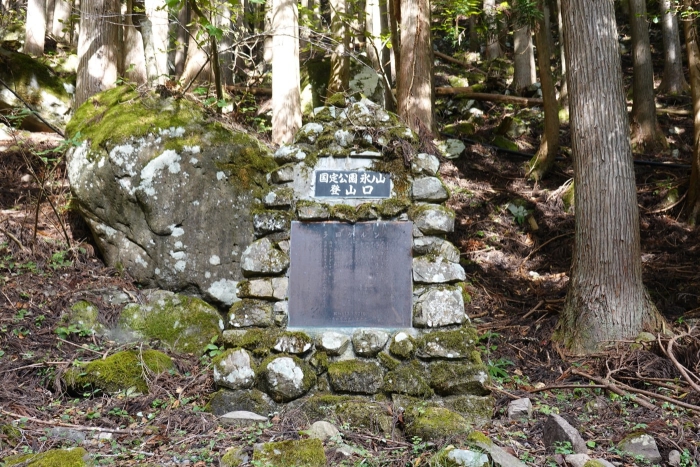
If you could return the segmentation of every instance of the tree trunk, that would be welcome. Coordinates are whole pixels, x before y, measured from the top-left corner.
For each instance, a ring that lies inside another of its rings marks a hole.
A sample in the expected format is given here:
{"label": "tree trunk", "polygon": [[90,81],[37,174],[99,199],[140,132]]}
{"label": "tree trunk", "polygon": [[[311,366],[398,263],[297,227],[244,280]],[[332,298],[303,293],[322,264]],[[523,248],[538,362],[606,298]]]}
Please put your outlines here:
{"label": "tree trunk", "polygon": [[188,39],[187,29],[187,25],[189,21],[189,7],[188,2],[183,2],[185,3],[178,12],[177,16],[176,29],[173,34],[174,42],[171,46],[171,58],[174,68],[174,75],[178,78],[183,74],[187,52]]}
{"label": "tree trunk", "polygon": [[367,43],[367,51],[374,67],[383,76],[384,98],[384,107],[389,110],[395,110],[394,101],[391,89],[392,76],[391,71],[391,58],[389,49],[382,40],[382,37],[386,37],[389,32],[388,17],[385,0],[367,0],[366,7],[366,20],[365,22],[368,35]]}
{"label": "tree trunk", "polygon": [[561,68],[560,66],[561,74],[560,73],[561,83],[559,101],[559,106],[562,108],[568,108],[568,98],[567,75],[567,70],[565,53],[565,49],[563,44],[564,30],[562,18],[561,0],[557,0],[558,29],[560,46],[560,56]]}
{"label": "tree trunk", "polygon": [[630,0],[630,20],[632,44],[633,74],[633,103],[631,117],[631,135],[633,148],[638,148],[641,152],[648,151],[655,152],[668,146],[664,135],[657,123],[654,94],[653,67],[651,55],[646,10],[646,0]]}
{"label": "tree trunk", "polygon": [[46,30],[46,0],[29,0],[27,4],[27,13],[25,27],[25,40],[23,52],[30,55],[39,56],[43,55],[44,49]]}
{"label": "tree trunk", "polygon": [[144,46],[141,34],[135,27],[133,23],[133,0],[128,0],[124,20],[123,38],[124,44],[122,49],[124,54],[122,61],[124,69],[124,76],[126,80],[141,85],[147,82],[146,66],[145,61]]}
{"label": "tree trunk", "polygon": [[120,8],[118,0],[82,0],[81,5],[80,34],[78,44],[78,62],[75,102],[76,109],[92,95],[115,86],[118,72],[118,46],[119,28],[118,21],[113,21],[120,16]]}
{"label": "tree trunk", "polygon": [[575,179],[575,248],[568,292],[558,325],[558,336],[571,351],[578,353],[596,352],[608,342],[635,336],[643,330],[658,330],[663,322],[642,283],[639,219],[627,113],[624,95],[613,0],[562,0],[566,54],[571,69],[578,71],[568,76],[571,119],[571,137]]}
{"label": "tree trunk", "polygon": [[398,29],[398,24],[400,21],[400,0],[387,0],[389,7],[389,24],[391,40],[391,52],[392,66],[391,70],[392,76],[397,77],[400,66],[400,35]]}
{"label": "tree trunk", "polygon": [[[274,6],[274,0],[266,0],[265,7],[265,13],[263,19],[263,31],[271,31],[274,27],[272,18]],[[263,48],[263,61],[268,64],[272,63],[273,57],[273,34],[271,33],[265,36]]]}
{"label": "tree trunk", "polygon": [[207,40],[203,38],[199,41],[195,39],[199,33],[200,26],[197,20],[197,16],[195,12],[191,10],[191,17],[189,38],[187,50],[187,55],[182,76],[181,81],[184,86],[189,86],[191,82],[207,83],[211,81],[211,62],[209,59],[210,46]]}
{"label": "tree trunk", "polygon": [[522,89],[531,85],[536,82],[536,73],[531,31],[529,25],[514,23],[514,69],[513,88],[518,95]]}
{"label": "tree trunk", "polygon": [[469,52],[479,52],[480,48],[479,37],[477,29],[477,15],[474,14],[470,15],[468,20],[469,24]]}
{"label": "tree trunk", "polygon": [[235,18],[235,11],[230,3],[223,3],[220,7],[220,14],[217,14],[216,25],[223,30],[223,35],[221,39],[218,43],[221,79],[224,85],[228,85],[233,83],[233,73],[234,57],[232,47],[233,42],[232,29],[232,18]]}
{"label": "tree trunk", "polygon": [[659,0],[659,4],[661,17],[661,28],[664,47],[664,67],[662,79],[657,91],[662,94],[682,94],[688,91],[689,86],[684,77],[682,65],[682,53],[680,44],[678,22],[677,16],[672,4],[672,0]]}
{"label": "tree trunk", "polygon": [[492,60],[502,56],[502,50],[499,41],[496,5],[495,0],[484,0],[483,4],[484,20],[487,28],[486,39],[486,60]]}
{"label": "tree trunk", "polygon": [[142,21],[141,26],[142,35],[144,42],[144,50],[146,58],[146,67],[149,86],[154,87],[159,84],[164,84],[169,76],[168,66],[168,35],[169,27],[168,12],[165,0],[145,0],[145,8],[146,18]]}
{"label": "tree trunk", "polygon": [[331,72],[327,89],[327,96],[329,97],[338,92],[342,92],[346,91],[349,85],[349,61],[348,50],[350,39],[346,25],[347,5],[346,0],[330,0],[331,12],[331,35],[335,45],[331,57]]}
{"label": "tree trunk", "polygon": [[296,0],[273,0],[272,28],[273,32],[272,85],[272,141],[277,144],[287,144],[292,142],[296,133],[301,126],[300,79],[299,63],[298,18]]}
{"label": "tree trunk", "polygon": [[[686,207],[688,224],[697,225],[700,221],[700,52],[699,48],[697,23],[691,18],[683,20],[685,40],[688,57],[688,63],[690,78],[690,85],[693,104],[694,123],[693,138],[693,155],[691,161],[691,174]],[[689,9],[692,8],[692,0],[684,0],[684,6]]]}
{"label": "tree trunk", "polygon": [[71,21],[71,4],[73,3],[66,0],[55,0],[53,16],[51,24],[51,32],[54,38],[58,41],[66,44],[70,42],[71,32],[72,28]]}
{"label": "tree trunk", "polygon": [[[535,38],[537,50],[537,57],[541,87],[543,97],[545,118],[544,133],[538,151],[528,164],[528,178],[536,181],[541,179],[550,169],[553,164],[559,148],[559,126],[558,104],[551,69],[548,30],[544,21],[538,21],[535,33]],[[546,1],[540,1],[540,7]]]}
{"label": "tree trunk", "polygon": [[421,127],[432,132],[435,128],[433,105],[432,64],[432,50],[430,30],[430,0],[402,0],[401,5],[402,20],[401,25],[401,32],[400,69],[397,75],[397,93],[398,115],[413,130],[420,134]]}

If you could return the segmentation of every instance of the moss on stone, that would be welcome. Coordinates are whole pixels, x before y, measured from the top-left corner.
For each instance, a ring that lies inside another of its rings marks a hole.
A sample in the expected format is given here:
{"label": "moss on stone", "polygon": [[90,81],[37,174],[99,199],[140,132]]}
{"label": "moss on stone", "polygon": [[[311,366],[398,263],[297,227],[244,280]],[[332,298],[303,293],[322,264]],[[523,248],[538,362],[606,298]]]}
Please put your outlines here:
{"label": "moss on stone", "polygon": [[490,438],[479,431],[475,430],[468,433],[467,441],[474,443],[478,443],[490,446],[490,445],[494,444],[493,443]]}
{"label": "moss on stone", "polygon": [[253,458],[253,463],[257,462],[266,467],[324,467],[327,462],[322,442],[318,439],[303,439],[301,440],[292,440],[266,443],[259,449],[254,451]]}
{"label": "moss on stone", "polygon": [[82,300],[72,305],[69,312],[63,315],[61,319],[61,326],[67,326],[74,325],[83,329],[88,329],[94,334],[101,334],[105,329],[104,325],[101,324],[98,319],[99,311],[97,307],[88,301]]}
{"label": "moss on stone", "polygon": [[221,389],[212,394],[206,409],[218,417],[232,411],[243,410],[265,415],[269,414],[277,410],[277,405],[263,392],[255,388],[251,389],[234,390],[226,389]]}
{"label": "moss on stone", "polygon": [[382,352],[377,355],[378,360],[389,370],[394,370],[400,366],[401,362],[393,358],[387,354]]}
{"label": "moss on stone", "polygon": [[488,375],[487,370],[484,366],[471,364],[447,362],[442,361],[430,364],[430,386],[440,395],[470,394],[475,395],[486,395],[491,393],[483,387]]}
{"label": "moss on stone", "polygon": [[356,400],[355,396],[324,394],[320,394],[315,394],[305,399],[299,408],[309,419],[309,421],[326,420],[331,419],[335,413],[337,406],[345,402]]}
{"label": "moss on stone", "polygon": [[237,447],[232,447],[227,450],[225,454],[221,458],[219,464],[222,467],[240,467],[243,463],[243,453],[241,448]]}
{"label": "moss on stone", "polygon": [[331,385],[335,391],[354,393],[367,394],[377,393],[383,382],[383,373],[380,367],[372,362],[356,360],[344,360],[332,363],[328,367],[328,373]]}
{"label": "moss on stone", "polygon": [[210,342],[220,336],[221,330],[222,317],[215,308],[198,298],[181,295],[168,295],[164,294],[144,305],[130,305],[124,308],[119,319],[120,327],[132,330],[152,339],[158,339],[166,346],[175,351],[202,355]]}
{"label": "moss on stone", "polygon": [[469,427],[465,419],[460,415],[447,409],[439,407],[427,407],[414,405],[407,408],[404,415],[406,422],[406,435],[413,437],[418,437],[425,441],[432,441],[466,435],[469,431]]}
{"label": "moss on stone", "polygon": [[15,92],[31,105],[36,105],[41,98],[41,92],[46,92],[67,102],[71,99],[63,84],[63,80],[56,75],[50,68],[28,55],[0,48],[0,70],[0,76],[5,77],[6,82],[11,82]]}
{"label": "moss on stone", "polygon": [[342,204],[332,205],[328,206],[330,213],[330,217],[337,220],[353,223],[360,221],[377,219],[377,214],[371,203],[364,203],[357,206],[346,205]]}
{"label": "moss on stone", "polygon": [[463,359],[471,358],[473,356],[474,346],[478,339],[476,331],[472,326],[464,326],[458,329],[443,331],[433,331],[425,334],[418,340],[416,345],[418,354],[420,358],[440,358]]}
{"label": "moss on stone", "polygon": [[605,467],[605,465],[600,462],[596,460],[589,460],[582,466],[585,467]]}
{"label": "moss on stone", "polygon": [[398,357],[402,359],[408,359],[412,358],[415,353],[416,347],[416,343],[414,338],[410,336],[406,336],[405,338],[400,340],[396,340],[396,335],[391,341],[389,346],[389,350],[391,354]]}
{"label": "moss on stone", "polygon": [[347,106],[345,95],[341,92],[337,92],[332,95],[326,99],[326,106],[333,106],[342,108]]}
{"label": "moss on stone", "polygon": [[225,332],[223,339],[225,347],[238,347],[243,348],[252,352],[255,357],[264,357],[269,355],[279,336],[280,332],[277,328],[262,329],[258,328],[242,332]]}
{"label": "moss on stone", "polygon": [[78,390],[86,386],[98,389],[105,393],[112,393],[133,388],[142,393],[148,393],[148,384],[144,376],[144,370],[157,374],[173,369],[174,365],[170,357],[163,353],[155,350],[140,351],[130,350],[116,353],[105,359],[101,359],[80,365],[67,371],[64,376],[67,385]]}
{"label": "moss on stone", "polygon": [[297,394],[296,397],[290,398],[288,395],[276,390],[271,384],[264,388],[267,394],[276,402],[288,402],[308,392],[316,383],[316,373],[309,363],[294,355],[282,354],[275,354],[269,356],[262,361],[259,366],[259,374],[264,380],[268,365],[273,361],[282,358],[289,358],[293,360],[295,365],[302,370],[303,376],[301,384],[301,394]]}
{"label": "moss on stone", "polygon": [[460,122],[444,126],[443,133],[452,136],[471,136],[475,133],[476,129],[474,124],[470,122]]}
{"label": "moss on stone", "polygon": [[387,374],[384,379],[384,392],[404,394],[417,397],[428,398],[432,396],[433,392],[425,377],[427,372],[420,363],[415,360],[402,365]]}
{"label": "moss on stone", "polygon": [[54,449],[42,453],[32,454],[27,454],[7,457],[3,459],[4,465],[8,467],[20,464],[24,467],[82,467],[86,465],[85,459],[88,454],[86,450],[80,447],[68,449]]}
{"label": "moss on stone", "polygon": [[329,361],[327,353],[324,351],[316,351],[311,357],[309,361],[310,365],[314,368],[318,376],[319,375],[326,372],[328,368]]}
{"label": "moss on stone", "polygon": [[230,182],[245,189],[256,187],[260,189],[256,196],[261,197],[269,188],[265,176],[274,170],[277,166],[268,148],[258,140],[242,132],[235,132],[220,128],[225,132],[220,145],[226,148],[227,160],[217,163],[217,167],[225,171],[229,177]]}
{"label": "moss on stone", "polygon": [[395,217],[407,210],[412,203],[409,199],[401,197],[394,198],[390,198],[377,203],[373,205],[376,210],[382,217],[387,218]]}
{"label": "moss on stone", "polygon": [[391,158],[387,157],[380,159],[374,160],[371,166],[371,170],[391,174],[394,191],[397,198],[409,199],[411,194],[412,180],[410,168],[405,166],[403,159],[400,155],[395,155]]}
{"label": "moss on stone", "polygon": [[445,407],[461,415],[471,424],[478,426],[484,425],[490,421],[493,413],[494,405],[494,399],[490,396],[460,395],[456,396],[443,397],[442,401]]}
{"label": "moss on stone", "polygon": [[338,404],[335,408],[335,414],[341,423],[346,423],[354,428],[366,429],[375,432],[379,432],[387,434],[392,432],[393,424],[393,418],[389,413],[387,405],[378,402],[367,400],[356,399]]}

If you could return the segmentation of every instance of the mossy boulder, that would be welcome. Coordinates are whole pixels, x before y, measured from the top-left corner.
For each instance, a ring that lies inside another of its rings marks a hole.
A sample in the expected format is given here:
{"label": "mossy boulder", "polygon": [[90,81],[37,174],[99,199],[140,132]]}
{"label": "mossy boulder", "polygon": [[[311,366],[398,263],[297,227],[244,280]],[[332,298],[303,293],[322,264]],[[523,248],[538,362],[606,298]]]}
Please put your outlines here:
{"label": "mossy boulder", "polygon": [[249,353],[243,349],[228,349],[213,358],[212,362],[214,382],[220,386],[227,387],[231,389],[244,389],[252,387],[255,379],[255,375],[254,364]]}
{"label": "mossy boulder", "polygon": [[40,453],[32,454],[26,454],[7,457],[3,459],[3,465],[8,467],[19,465],[23,467],[82,467],[87,465],[88,454],[86,450],[80,447],[67,449],[54,449]]}
{"label": "mossy boulder", "polygon": [[324,467],[327,461],[321,440],[317,439],[303,439],[301,440],[293,440],[265,443],[260,448],[255,450],[253,456],[253,464],[272,467]]}
{"label": "mossy boulder", "polygon": [[419,362],[414,361],[402,365],[387,373],[384,379],[384,391],[391,393],[397,393],[426,398],[430,397],[434,394],[428,382],[427,375],[427,371]]}
{"label": "mossy boulder", "polygon": [[278,410],[277,404],[265,393],[257,389],[238,390],[220,389],[211,396],[208,406],[209,410],[216,416],[221,416],[233,411],[246,411],[264,415],[270,414]]}
{"label": "mossy boulder", "polygon": [[392,432],[393,424],[393,418],[386,404],[363,397],[357,396],[320,394],[316,394],[302,400],[299,408],[309,419],[309,421],[326,420],[348,425],[355,428],[377,431],[387,434]]}
{"label": "mossy boulder", "polygon": [[497,135],[493,138],[492,143],[493,145],[499,148],[504,149],[511,151],[519,151],[519,148],[517,144],[506,137],[501,135]]}
{"label": "mossy boulder", "polygon": [[116,353],[104,359],[95,360],[70,369],[63,375],[67,385],[74,390],[79,391],[86,387],[99,390],[105,393],[114,393],[132,388],[141,393],[148,393],[148,385],[145,375],[149,373],[158,374],[174,369],[174,364],[170,357],[163,353],[155,350],[147,350],[141,351],[129,350]]}
{"label": "mossy boulder", "polygon": [[242,328],[255,326],[262,327],[269,327],[273,325],[273,306],[271,302],[255,299],[245,299],[233,304],[230,309],[228,315],[228,323],[235,328]]}
{"label": "mossy boulder", "polygon": [[446,362],[441,362],[432,363],[430,367],[430,385],[438,394],[443,396],[450,395],[469,394],[482,396],[491,393],[484,386],[488,379],[488,374],[484,365],[477,365],[470,363],[462,363]]}
{"label": "mossy boulder", "polygon": [[[241,278],[240,255],[254,238],[251,211],[257,200],[270,190],[265,176],[277,166],[269,149],[254,137],[210,120],[199,105],[186,99],[162,98],[153,93],[140,93],[125,85],[90,97],[76,112],[66,129],[68,137],[77,137],[82,143],[67,154],[67,172],[77,207],[89,226],[107,265],[125,269],[134,279],[148,287],[177,291],[186,290],[189,295],[197,295],[223,306],[230,306],[235,300],[235,285]],[[230,228],[221,229],[222,218],[230,222]]]}
{"label": "mossy boulder", "polygon": [[478,338],[475,329],[465,326],[457,329],[444,331],[435,331],[424,334],[417,342],[417,356],[426,359],[438,358],[438,359],[461,360],[480,361],[480,356],[475,348],[475,344]]}
{"label": "mossy boulder", "polygon": [[288,402],[298,398],[307,393],[316,383],[316,373],[310,365],[296,356],[277,355],[269,357],[261,363],[259,371],[262,384],[265,391],[275,402]]}
{"label": "mossy boulder", "polygon": [[328,372],[330,384],[334,391],[343,393],[366,394],[375,394],[379,391],[383,384],[383,372],[380,366],[374,362],[355,360],[345,360],[332,363],[328,366]]}
{"label": "mossy boulder", "polygon": [[[71,108],[71,96],[68,91],[74,91],[74,86],[55,74],[50,68],[28,55],[0,48],[0,77],[17,94],[53,126],[61,130],[65,128]],[[14,108],[25,109],[26,105],[4,86],[0,86],[0,111]],[[21,121],[20,128],[32,131],[54,132],[49,126],[33,114],[29,114]]]}
{"label": "mossy boulder", "polygon": [[407,359],[412,358],[416,350],[416,344],[415,339],[404,332],[398,332],[392,339],[390,343],[389,350],[390,353],[395,356],[402,359]]}
{"label": "mossy boulder", "polygon": [[460,415],[446,408],[425,406],[421,405],[414,405],[407,408],[404,415],[406,423],[406,434],[411,437],[418,437],[425,441],[432,441],[463,436],[470,432],[470,428],[466,420]]}
{"label": "mossy boulder", "polygon": [[163,291],[157,291],[150,294],[148,302],[144,305],[132,304],[125,307],[122,312],[119,319],[119,325],[121,329],[133,332],[137,335],[151,339],[157,339],[166,347],[177,352],[190,353],[201,355],[206,351],[207,345],[220,336],[223,325],[223,318],[216,309],[200,299]]}
{"label": "mossy boulder", "polygon": [[106,329],[104,325],[98,320],[99,312],[97,306],[85,300],[81,300],[72,305],[61,318],[59,325],[62,327],[67,327],[74,326],[81,330],[88,330],[90,333],[100,335],[104,333]]}
{"label": "mossy boulder", "polygon": [[244,453],[242,448],[238,447],[232,447],[227,450],[220,460],[219,465],[223,467],[238,467],[242,465],[247,462],[248,456]]}
{"label": "mossy boulder", "polygon": [[248,330],[224,330],[222,339],[223,343],[226,347],[235,348],[239,347],[251,351],[254,356],[259,357],[266,357],[271,351],[276,342],[281,332],[278,328],[255,328]]}

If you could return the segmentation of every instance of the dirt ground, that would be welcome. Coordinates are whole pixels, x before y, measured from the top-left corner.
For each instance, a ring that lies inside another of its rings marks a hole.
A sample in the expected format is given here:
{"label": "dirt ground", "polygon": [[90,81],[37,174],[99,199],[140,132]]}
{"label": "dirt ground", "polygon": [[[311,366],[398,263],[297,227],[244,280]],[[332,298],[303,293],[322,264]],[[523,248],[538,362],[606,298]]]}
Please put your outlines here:
{"label": "dirt ground", "polygon": [[[627,466],[643,464],[615,449],[615,443],[631,432],[644,431],[654,436],[665,459],[672,448],[682,452],[685,467],[700,459],[698,422],[700,394],[692,390],[660,346],[668,347],[669,339],[639,344],[632,341],[615,343],[599,355],[586,358],[568,357],[551,337],[565,296],[573,244],[574,211],[566,210],[558,189],[572,177],[569,159],[560,160],[553,175],[535,186],[522,180],[524,159],[479,143],[469,146],[461,158],[444,164],[440,173],[454,194],[449,202],[457,213],[457,229],[450,239],[459,247],[469,277],[471,300],[466,311],[479,331],[484,360],[489,366],[496,405],[492,424],[481,429],[530,466],[563,465],[562,452],[547,451],[542,442],[542,424],[549,413],[560,413],[573,423],[583,435],[593,455]],[[255,442],[296,438],[307,422],[294,413],[280,413],[268,424],[246,429],[224,428],[203,408],[214,389],[208,359],[177,354],[178,376],[164,375],[150,382],[151,394],[132,397],[67,393],[61,382],[61,374],[76,362],[100,358],[117,350],[117,345],[73,332],[58,334],[62,312],[81,298],[97,304],[106,323],[114,319],[118,311],[104,301],[104,292],[117,289],[139,298],[139,289],[127,276],[102,264],[79,217],[69,209],[70,199],[62,163],[33,155],[61,142],[51,135],[32,135],[29,142],[0,152],[0,425],[15,423],[19,434],[0,429],[0,457],[82,443],[100,465],[215,465],[229,446],[252,446]],[[664,201],[673,189],[681,198],[688,184],[688,168],[637,165],[645,285],[675,333],[685,332],[700,316],[699,231],[682,223],[682,203]],[[441,444],[381,440],[376,434],[345,429],[344,441],[359,448],[356,454],[344,459],[330,443],[327,458],[346,465],[425,465]],[[699,375],[700,335],[694,330],[673,342],[673,354],[692,374]],[[686,165],[691,143],[687,118],[665,117],[664,126],[679,128],[674,145],[681,149],[678,160],[667,154],[643,159]],[[518,397],[530,397],[535,408],[531,420],[511,423],[504,414],[509,401]],[[642,407],[632,394],[639,388],[668,399],[648,398],[656,409]],[[522,206],[535,222],[514,216],[508,206]],[[536,145],[537,133],[520,137],[520,146]],[[476,131],[487,133],[494,128],[487,122]],[[611,383],[622,389],[618,395],[610,390]]]}

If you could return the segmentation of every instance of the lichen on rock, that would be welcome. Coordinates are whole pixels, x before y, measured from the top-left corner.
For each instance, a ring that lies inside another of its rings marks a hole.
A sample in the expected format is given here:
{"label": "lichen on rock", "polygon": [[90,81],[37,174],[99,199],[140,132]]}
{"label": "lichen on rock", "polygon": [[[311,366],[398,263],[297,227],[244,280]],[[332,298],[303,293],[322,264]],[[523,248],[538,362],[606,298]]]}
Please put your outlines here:
{"label": "lichen on rock", "polygon": [[277,402],[287,402],[298,398],[307,393],[316,382],[316,374],[309,364],[295,356],[282,356],[271,356],[261,363],[260,370],[262,382],[266,392]]}
{"label": "lichen on rock", "polygon": [[331,386],[333,390],[343,393],[368,394],[376,394],[380,389],[383,383],[383,373],[379,365],[375,363],[357,360],[344,360],[329,364],[328,373]]}

